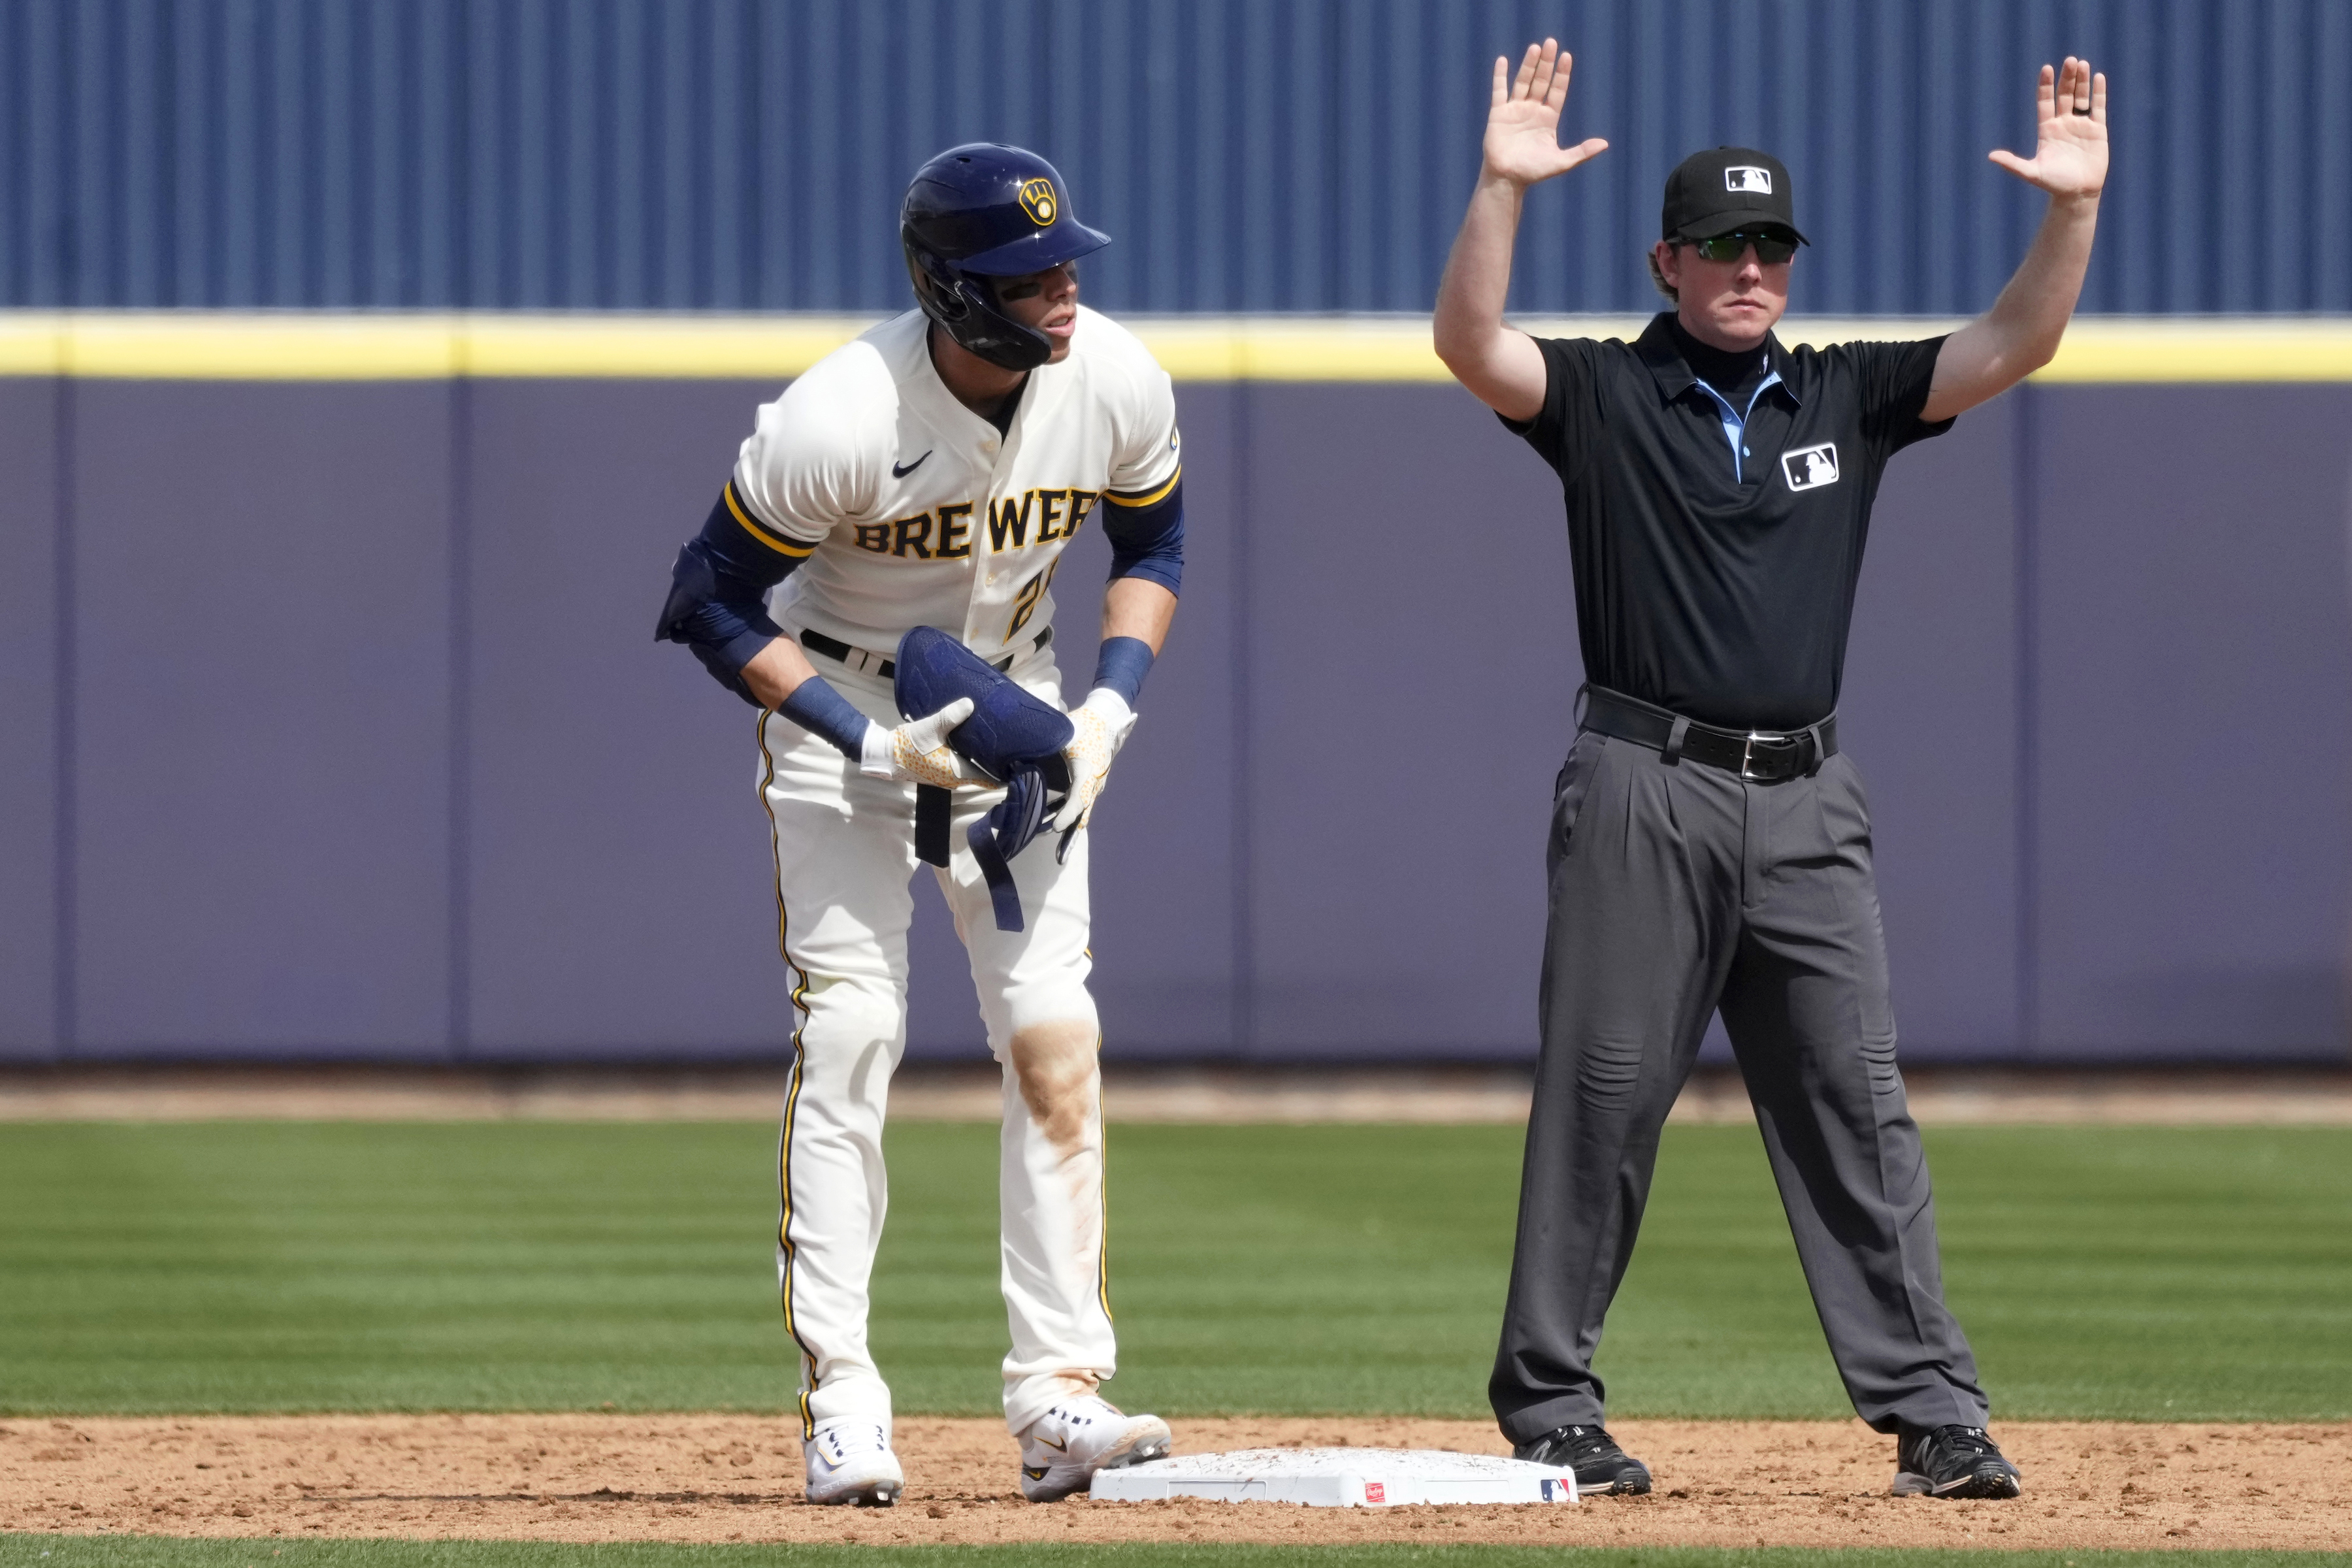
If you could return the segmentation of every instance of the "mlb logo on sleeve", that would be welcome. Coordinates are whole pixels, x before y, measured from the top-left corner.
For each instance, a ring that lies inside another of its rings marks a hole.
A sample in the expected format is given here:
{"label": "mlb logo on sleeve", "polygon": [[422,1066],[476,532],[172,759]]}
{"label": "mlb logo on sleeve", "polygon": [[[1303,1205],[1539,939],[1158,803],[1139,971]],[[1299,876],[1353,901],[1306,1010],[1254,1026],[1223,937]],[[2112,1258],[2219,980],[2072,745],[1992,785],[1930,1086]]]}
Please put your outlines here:
{"label": "mlb logo on sleeve", "polygon": [[1769,195],[1773,192],[1770,172],[1762,166],[1733,165],[1725,169],[1726,189],[1730,192]]}
{"label": "mlb logo on sleeve", "polygon": [[1818,445],[1784,452],[1780,458],[1789,488],[1792,492],[1801,492],[1834,484],[1839,479],[1838,457],[1835,443],[1822,443]]}

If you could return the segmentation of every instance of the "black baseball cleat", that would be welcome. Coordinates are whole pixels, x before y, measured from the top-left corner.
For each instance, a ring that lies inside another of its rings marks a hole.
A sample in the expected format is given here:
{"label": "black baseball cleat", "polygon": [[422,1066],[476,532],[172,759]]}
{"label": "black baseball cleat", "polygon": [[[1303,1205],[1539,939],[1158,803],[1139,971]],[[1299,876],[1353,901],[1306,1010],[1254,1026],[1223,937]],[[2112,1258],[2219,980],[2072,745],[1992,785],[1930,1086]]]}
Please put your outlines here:
{"label": "black baseball cleat", "polygon": [[2011,1499],[2021,1491],[2021,1473],[2003,1456],[1983,1428],[1948,1425],[1908,1435],[1898,1441],[1897,1469],[1891,1495],[1970,1499]]}
{"label": "black baseball cleat", "polygon": [[1646,1495],[1652,1489],[1652,1475],[1642,1462],[1626,1454],[1603,1428],[1597,1426],[1565,1426],[1514,1447],[1513,1458],[1570,1468],[1574,1473],[1579,1495]]}

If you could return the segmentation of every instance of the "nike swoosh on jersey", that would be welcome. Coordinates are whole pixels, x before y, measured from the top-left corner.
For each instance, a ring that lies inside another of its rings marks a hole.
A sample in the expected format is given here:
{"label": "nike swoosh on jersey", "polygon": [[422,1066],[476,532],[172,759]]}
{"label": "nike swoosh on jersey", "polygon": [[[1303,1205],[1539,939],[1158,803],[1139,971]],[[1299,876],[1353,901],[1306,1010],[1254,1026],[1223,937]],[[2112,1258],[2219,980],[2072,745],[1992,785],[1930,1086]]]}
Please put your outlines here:
{"label": "nike swoosh on jersey", "polygon": [[902,465],[894,462],[892,473],[894,479],[902,479],[920,466],[935,449],[928,449],[925,453],[912,462]]}

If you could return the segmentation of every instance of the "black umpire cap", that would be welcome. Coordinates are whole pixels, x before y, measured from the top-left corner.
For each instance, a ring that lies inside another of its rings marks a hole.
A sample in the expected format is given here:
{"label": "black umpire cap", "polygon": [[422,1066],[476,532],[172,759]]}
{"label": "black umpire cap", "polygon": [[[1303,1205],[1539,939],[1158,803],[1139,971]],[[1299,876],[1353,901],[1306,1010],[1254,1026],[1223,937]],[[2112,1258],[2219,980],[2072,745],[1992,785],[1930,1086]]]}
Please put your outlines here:
{"label": "black umpire cap", "polygon": [[1785,166],[1769,153],[1750,148],[1720,147],[1690,155],[1671,173],[1665,184],[1662,216],[1662,238],[1668,241],[1706,239],[1741,229],[1769,226],[1786,229],[1801,243],[1810,243],[1794,224],[1790,182]]}

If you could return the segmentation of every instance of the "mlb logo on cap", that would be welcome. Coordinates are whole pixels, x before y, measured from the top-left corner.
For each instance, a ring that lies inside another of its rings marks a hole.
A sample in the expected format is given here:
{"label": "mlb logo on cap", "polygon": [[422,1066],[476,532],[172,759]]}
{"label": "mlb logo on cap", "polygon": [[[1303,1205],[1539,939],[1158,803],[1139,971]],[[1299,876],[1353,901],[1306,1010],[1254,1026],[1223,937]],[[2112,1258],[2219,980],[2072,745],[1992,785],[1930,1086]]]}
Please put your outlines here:
{"label": "mlb logo on cap", "polygon": [[1680,163],[1668,177],[1662,209],[1661,237],[1670,241],[1697,241],[1734,232],[1743,227],[1785,229],[1801,243],[1806,238],[1794,223],[1790,177],[1785,165],[1770,153],[1757,148],[1726,146],[1694,153]]}

